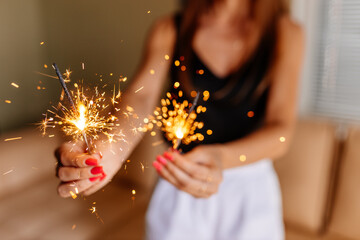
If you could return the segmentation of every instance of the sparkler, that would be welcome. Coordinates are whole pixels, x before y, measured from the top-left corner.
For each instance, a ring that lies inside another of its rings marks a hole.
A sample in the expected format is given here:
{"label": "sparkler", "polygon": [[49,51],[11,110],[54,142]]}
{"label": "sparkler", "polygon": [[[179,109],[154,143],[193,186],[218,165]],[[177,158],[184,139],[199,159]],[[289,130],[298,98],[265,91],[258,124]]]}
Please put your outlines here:
{"label": "sparkler", "polygon": [[[187,133],[182,128],[178,126],[176,131],[175,134],[177,138],[176,145],[175,143],[174,149],[178,149],[184,136],[184,132]],[[191,114],[194,110],[197,104],[200,94],[200,92],[197,92],[196,96],[189,111],[189,113],[185,120],[185,124],[184,122],[185,125]]]}
{"label": "sparkler", "polygon": [[[107,97],[105,90],[99,93],[99,89],[103,89],[106,84],[101,87],[95,87],[91,97],[85,95],[84,88],[75,83],[74,84],[75,90],[69,91],[66,85],[66,82],[70,82],[70,75],[71,71],[68,69],[64,75],[66,78],[64,79],[55,63],[53,66],[63,89],[59,104],[48,110],[43,121],[39,124],[43,135],[45,135],[48,128],[60,127],[65,134],[72,137],[75,140],[83,140],[87,146],[87,150],[90,154],[97,145],[92,145],[92,140],[96,140],[100,138],[100,133],[104,136],[108,143],[120,141],[126,142],[125,137],[121,130],[118,130],[121,124],[117,123],[118,117],[113,113],[118,112],[129,118],[131,117],[138,118],[130,106],[123,110],[116,106],[120,101],[121,94],[119,85],[118,92],[115,93],[115,85],[112,96]],[[62,102],[65,95],[68,100],[70,106],[68,107]],[[91,91],[87,87],[85,91]]]}
{"label": "sparkler", "polygon": [[[89,141],[88,143],[86,132],[85,134],[86,120],[85,114],[86,112],[86,108],[81,102],[78,106],[78,112],[79,116],[73,123],[81,132],[82,136],[87,147],[89,153],[91,154],[92,152],[92,148],[90,148]],[[74,112],[76,114],[77,109],[70,93],[67,88],[66,84],[56,64],[57,63],[53,63],[53,66],[58,77],[61,85]]]}
{"label": "sparkler", "polygon": [[[176,101],[175,97],[168,92],[167,95],[167,99],[161,99],[161,103],[162,107],[157,107],[153,115],[148,118],[144,119],[145,124],[145,131],[151,131],[156,126],[160,127],[163,132],[164,132],[167,139],[172,142],[174,149],[178,149],[182,143],[187,145],[194,141],[204,141],[204,136],[200,133],[195,132],[198,129],[202,129],[204,126],[203,122],[196,121],[197,113],[205,112],[206,108],[201,105],[197,106],[198,101],[201,94],[197,92],[193,102],[189,104],[187,100],[180,102]],[[208,91],[204,91],[204,98],[205,102],[208,98]],[[183,92],[179,90],[178,95],[179,99],[183,96]],[[179,82],[175,83],[175,88],[179,87]],[[187,110],[189,106],[191,108]]]}

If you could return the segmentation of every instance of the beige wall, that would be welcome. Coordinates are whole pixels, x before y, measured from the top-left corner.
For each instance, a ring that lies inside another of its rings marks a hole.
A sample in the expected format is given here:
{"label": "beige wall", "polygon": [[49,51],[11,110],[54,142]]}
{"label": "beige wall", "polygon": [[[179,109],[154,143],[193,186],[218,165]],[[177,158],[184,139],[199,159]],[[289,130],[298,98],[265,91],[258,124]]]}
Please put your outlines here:
{"label": "beige wall", "polygon": [[[173,12],[177,7],[177,0],[24,0],[0,0],[0,7],[0,124],[0,131],[2,132],[27,125],[41,119],[41,115],[50,105],[50,101],[55,102],[58,98],[61,88],[55,79],[44,77],[34,73],[34,71],[42,72],[53,75],[52,68],[44,69],[43,64],[51,65],[55,60],[63,71],[69,66],[74,72],[74,80],[84,76],[87,81],[97,80],[95,73],[103,74],[109,77],[109,73],[114,73],[114,81],[119,75],[132,76],[141,56],[142,45],[147,31],[155,19],[163,15]],[[85,75],[81,75],[81,62],[85,62],[86,70]],[[47,89],[39,91],[35,88],[39,85],[39,81],[43,81],[41,85]],[[16,89],[9,84],[13,82],[19,84],[20,88]],[[12,100],[11,104],[4,103],[6,99]],[[46,43],[40,47],[41,41]]]}
{"label": "beige wall", "polygon": [[[43,37],[40,22],[40,1],[0,0],[0,131],[8,128],[18,126],[24,123],[28,120],[34,119],[32,112],[34,109],[38,109],[42,107],[42,96],[47,94],[36,92],[37,78],[31,71],[38,69],[43,60],[44,53],[40,47],[40,42]],[[13,82],[19,84],[21,88],[17,89],[9,85]],[[4,103],[5,100],[12,100],[11,104]]]}

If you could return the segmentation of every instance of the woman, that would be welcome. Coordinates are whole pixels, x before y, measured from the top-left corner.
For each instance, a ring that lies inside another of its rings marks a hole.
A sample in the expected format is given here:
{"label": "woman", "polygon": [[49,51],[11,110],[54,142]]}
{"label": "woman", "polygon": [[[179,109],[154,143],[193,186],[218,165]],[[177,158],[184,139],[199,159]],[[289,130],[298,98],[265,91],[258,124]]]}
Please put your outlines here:
{"label": "woman", "polygon": [[[85,195],[92,194],[108,183],[140,140],[140,135],[131,134],[131,127],[149,114],[157,103],[169,69],[173,82],[178,81],[186,99],[191,100],[190,91],[195,90],[210,92],[210,99],[206,103],[207,111],[201,119],[206,127],[213,130],[213,134],[205,138],[201,145],[190,145],[184,149],[184,154],[168,150],[152,164],[162,178],[156,187],[147,215],[147,239],[283,239],[283,229],[280,191],[271,160],[280,156],[286,151],[295,121],[297,88],[303,53],[303,34],[301,28],[290,20],[284,4],[281,0],[198,0],[187,2],[182,14],[160,20],[153,28],[148,39],[142,64],[130,88],[124,95],[122,104],[132,106],[140,116],[138,120],[121,120],[127,143],[117,143],[116,147],[98,143],[98,150],[101,154],[85,154],[84,146],[65,143],[59,149],[58,154],[61,164],[58,174],[62,182],[57,190],[62,197],[68,197],[75,186]],[[176,60],[180,61],[179,68],[173,65]],[[132,94],[142,86],[142,91]]]}

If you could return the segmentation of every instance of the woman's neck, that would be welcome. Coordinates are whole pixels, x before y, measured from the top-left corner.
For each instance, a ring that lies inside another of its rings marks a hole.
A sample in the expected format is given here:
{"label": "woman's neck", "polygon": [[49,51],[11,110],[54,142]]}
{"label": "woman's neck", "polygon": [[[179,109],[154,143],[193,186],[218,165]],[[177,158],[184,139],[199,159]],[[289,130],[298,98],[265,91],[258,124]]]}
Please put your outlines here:
{"label": "woman's neck", "polygon": [[214,6],[213,8],[213,12],[219,23],[228,24],[242,24],[246,18],[247,19],[248,19],[250,10],[250,4],[249,0],[224,0],[220,1],[217,1]]}

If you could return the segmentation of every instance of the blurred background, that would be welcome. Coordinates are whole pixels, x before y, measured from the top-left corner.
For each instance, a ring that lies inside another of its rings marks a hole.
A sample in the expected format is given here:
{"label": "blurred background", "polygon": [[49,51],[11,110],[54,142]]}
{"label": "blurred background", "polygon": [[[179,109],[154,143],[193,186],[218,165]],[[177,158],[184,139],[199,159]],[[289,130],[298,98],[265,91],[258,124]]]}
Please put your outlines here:
{"label": "blurred background", "polygon": [[[73,72],[72,79],[84,78],[90,84],[103,79],[115,82],[123,75],[130,79],[122,85],[125,89],[139,62],[146,34],[153,22],[159,17],[173,13],[181,6],[181,0],[51,0],[0,0],[0,233],[1,239],[142,239],[144,228],[144,214],[156,177],[150,165],[156,154],[166,146],[152,146],[158,139],[146,137],[111,184],[98,193],[88,198],[79,196],[75,199],[60,199],[56,193],[57,180],[54,175],[55,160],[52,153],[62,140],[60,133],[51,138],[42,136],[35,123],[41,121],[46,110],[58,101],[61,91],[58,81],[45,75],[55,76],[51,65],[55,61],[62,70],[69,69]],[[360,2],[356,0],[292,0],[290,4],[292,17],[302,24],[306,33],[306,55],[299,95],[299,118],[293,143],[288,154],[275,162],[282,189],[287,239],[360,239],[360,185],[360,148],[360,82],[358,78],[360,71]],[[81,70],[81,63],[85,63],[85,71]]]}

